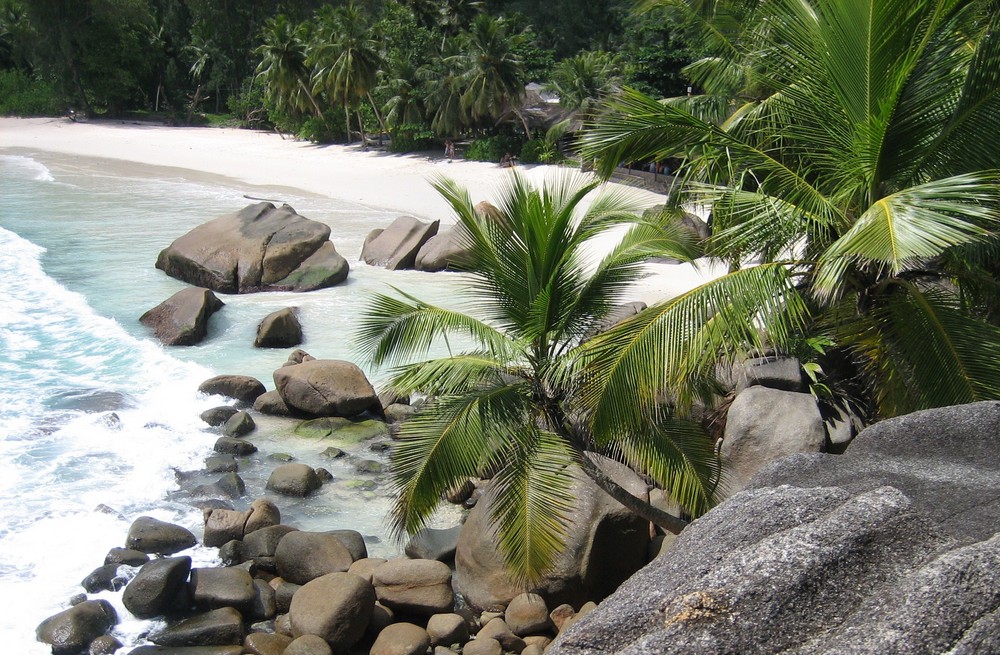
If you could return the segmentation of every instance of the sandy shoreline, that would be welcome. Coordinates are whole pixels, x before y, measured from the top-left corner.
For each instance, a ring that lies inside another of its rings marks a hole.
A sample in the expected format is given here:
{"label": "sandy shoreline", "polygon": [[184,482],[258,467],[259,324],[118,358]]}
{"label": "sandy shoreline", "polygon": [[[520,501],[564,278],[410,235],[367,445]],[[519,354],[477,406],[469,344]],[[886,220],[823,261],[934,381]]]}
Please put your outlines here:
{"label": "sandy shoreline", "polygon": [[[377,150],[362,151],[359,146],[319,146],[282,137],[274,133],[224,128],[191,128],[158,126],[126,122],[73,122],[63,118],[18,119],[0,117],[0,152],[7,148],[113,160],[174,168],[229,178],[253,186],[284,187],[373,207],[407,213],[426,220],[440,219],[444,223],[454,222],[449,207],[429,183],[436,176],[447,176],[467,188],[473,201],[491,200],[507,172],[495,164],[443,159],[443,153],[396,155]],[[636,285],[632,299],[651,303],[696,285],[716,272],[704,265],[699,271],[689,266],[649,265],[650,276]],[[526,166],[519,169],[536,183],[555,172],[552,166]],[[663,196],[649,191],[631,189],[645,206],[663,203]],[[613,239],[599,245],[610,249]]]}

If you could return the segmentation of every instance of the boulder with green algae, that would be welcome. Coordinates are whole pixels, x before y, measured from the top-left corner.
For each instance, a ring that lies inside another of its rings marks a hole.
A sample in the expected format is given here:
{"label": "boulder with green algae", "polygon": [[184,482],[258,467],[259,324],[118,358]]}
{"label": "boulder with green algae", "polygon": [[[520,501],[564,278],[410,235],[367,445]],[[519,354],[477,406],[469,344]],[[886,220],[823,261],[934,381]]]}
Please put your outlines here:
{"label": "boulder with green algae", "polygon": [[347,444],[355,444],[381,437],[386,437],[389,433],[388,426],[383,422],[373,419],[354,421],[340,417],[324,417],[301,422],[294,430],[294,434],[301,437],[319,439],[328,439]]}

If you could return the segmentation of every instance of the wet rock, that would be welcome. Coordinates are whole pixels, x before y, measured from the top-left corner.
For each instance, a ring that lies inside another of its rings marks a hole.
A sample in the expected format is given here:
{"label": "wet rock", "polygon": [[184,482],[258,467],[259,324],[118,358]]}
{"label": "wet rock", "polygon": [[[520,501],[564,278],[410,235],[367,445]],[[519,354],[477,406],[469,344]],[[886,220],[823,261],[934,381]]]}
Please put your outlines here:
{"label": "wet rock", "polygon": [[111,655],[123,647],[123,644],[116,638],[110,635],[102,635],[92,640],[87,651],[87,655]]}
{"label": "wet rock", "polygon": [[207,334],[208,321],[211,315],[223,307],[224,303],[220,300],[209,289],[193,287],[181,290],[159,305],[144,313],[139,319],[142,324],[153,329],[156,338],[166,345],[194,345],[203,340]]}
{"label": "wet rock", "polygon": [[191,571],[190,578],[191,595],[196,607],[205,610],[231,607],[243,614],[249,614],[255,598],[255,591],[253,579],[247,571],[237,568],[227,567],[225,568],[196,568]]}
{"label": "wet rock", "polygon": [[238,464],[234,457],[228,454],[220,454],[207,457],[205,461],[205,470],[209,473],[234,472],[238,471]]}
{"label": "wet rock", "polygon": [[91,594],[103,591],[117,591],[121,589],[125,586],[127,579],[118,573],[119,564],[106,564],[96,569],[87,576],[81,583],[86,592]]}
{"label": "wet rock", "polygon": [[307,634],[299,637],[291,642],[282,655],[333,655],[333,651],[328,643],[322,638],[316,635]]}
{"label": "wet rock", "polygon": [[204,381],[198,387],[199,392],[211,395],[219,395],[235,399],[246,404],[251,404],[262,394],[266,391],[264,385],[254,377],[242,375],[219,375]]}
{"label": "wet rock", "polygon": [[229,437],[219,437],[216,441],[213,448],[216,452],[224,454],[229,454],[237,456],[246,456],[258,451],[256,447],[253,443],[242,439]]}
{"label": "wet rock", "polygon": [[105,564],[125,564],[131,566],[140,566],[149,561],[149,555],[138,550],[116,547],[109,550],[105,558]]}
{"label": "wet rock", "polygon": [[87,649],[90,643],[110,630],[118,621],[117,613],[109,602],[103,599],[83,602],[47,618],[39,624],[36,630],[36,639],[51,646],[54,655],[73,655]]}
{"label": "wet rock", "polygon": [[303,338],[302,327],[294,308],[286,308],[274,312],[265,317],[258,326],[254,343],[254,347],[263,348],[282,348],[293,347],[302,343]]}
{"label": "wet rock", "polygon": [[228,419],[233,415],[237,413],[238,409],[231,406],[221,406],[207,409],[199,415],[204,422],[213,427],[217,427],[225,424]]}
{"label": "wet rock", "polygon": [[264,621],[272,619],[277,615],[277,609],[276,592],[269,584],[260,579],[253,579],[254,593],[254,599],[247,617],[252,621]]}
{"label": "wet rock", "polygon": [[322,485],[313,468],[301,463],[290,463],[279,466],[273,470],[267,481],[266,488],[281,494],[292,496],[304,497],[319,489]]}
{"label": "wet rock", "polygon": [[282,524],[260,528],[250,533],[246,533],[243,539],[242,551],[245,559],[254,559],[268,557],[274,557],[279,543],[289,533],[294,532],[298,529]]}
{"label": "wet rock", "polygon": [[227,420],[222,429],[222,433],[224,436],[236,438],[242,437],[252,432],[256,429],[256,425],[251,416],[246,411],[239,411]]}
{"label": "wet rock", "polygon": [[180,557],[156,559],[143,565],[132,580],[126,586],[122,596],[122,601],[127,610],[138,618],[149,618],[168,613],[179,605],[178,598],[183,594],[182,598],[187,599],[186,586],[191,567],[191,557]]}
{"label": "wet rock", "polygon": [[423,559],[443,561],[448,561],[454,557],[461,529],[461,525],[446,529],[424,528],[419,531],[407,542],[404,551],[407,556],[414,559]]}
{"label": "wet rock", "polygon": [[152,517],[144,516],[135,520],[131,525],[128,532],[126,543],[127,548],[150,554],[169,555],[194,546],[197,542],[195,536],[184,527],[158,520]]}
{"label": "wet rock", "polygon": [[260,632],[248,634],[244,641],[244,650],[253,655],[284,655],[286,647],[294,640],[291,637],[279,634]]}
{"label": "wet rock", "polygon": [[253,408],[260,413],[273,416],[292,417],[299,415],[294,409],[289,407],[281,397],[280,393],[276,390],[266,392],[257,398],[254,402]]}
{"label": "wet rock", "polygon": [[171,647],[237,645],[242,645],[244,634],[242,617],[238,611],[230,607],[224,607],[181,620],[151,634],[149,638],[154,644]]}

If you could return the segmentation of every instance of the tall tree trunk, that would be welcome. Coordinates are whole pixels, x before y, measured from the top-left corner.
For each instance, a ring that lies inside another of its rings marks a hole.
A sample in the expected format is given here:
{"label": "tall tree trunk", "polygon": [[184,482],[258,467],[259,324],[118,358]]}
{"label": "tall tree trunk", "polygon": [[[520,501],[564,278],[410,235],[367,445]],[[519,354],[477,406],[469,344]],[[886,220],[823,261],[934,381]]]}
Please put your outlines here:
{"label": "tall tree trunk", "polygon": [[344,103],[345,121],[345,125],[347,133],[346,136],[348,145],[352,144],[351,136],[350,121],[350,117],[349,108],[346,102]]}
{"label": "tall tree trunk", "polygon": [[367,97],[379,124],[381,132],[384,134],[388,134],[388,131],[381,115],[370,93],[371,92],[366,92]]}
{"label": "tall tree trunk", "polygon": [[301,78],[299,78],[298,81],[300,87],[306,95],[312,106],[316,117],[317,118],[323,119],[323,114],[315,98]]}
{"label": "tall tree trunk", "polygon": [[688,521],[672,515],[631,494],[602,471],[584,452],[576,461],[583,471],[596,485],[625,507],[642,518],[674,534],[678,534],[688,525]]}
{"label": "tall tree trunk", "polygon": [[197,87],[188,112],[186,121],[187,125],[191,125],[192,121],[193,115],[197,109],[198,104],[200,104],[201,98],[202,85],[200,83]]}

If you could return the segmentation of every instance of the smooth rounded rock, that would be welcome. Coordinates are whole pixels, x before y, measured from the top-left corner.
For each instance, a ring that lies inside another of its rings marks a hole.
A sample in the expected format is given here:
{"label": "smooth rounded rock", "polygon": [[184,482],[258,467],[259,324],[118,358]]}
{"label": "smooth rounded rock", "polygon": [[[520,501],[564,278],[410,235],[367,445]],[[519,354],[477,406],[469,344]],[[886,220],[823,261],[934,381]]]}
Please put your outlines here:
{"label": "smooth rounded rock", "polygon": [[322,484],[313,468],[305,464],[293,463],[284,464],[274,469],[267,480],[266,488],[275,492],[291,496],[304,497],[320,488]]}
{"label": "smooth rounded rock", "polygon": [[433,560],[420,560],[397,559],[387,561],[373,571],[373,584],[379,601],[396,611],[426,616],[452,611],[454,604],[454,595],[451,585],[451,569],[444,563]]}
{"label": "smooth rounded rock", "polygon": [[73,655],[87,649],[90,643],[111,629],[118,621],[117,613],[109,602],[103,599],[83,602],[50,617],[41,622],[36,630],[36,639],[51,646],[54,655]]}
{"label": "smooth rounded rock", "polygon": [[335,572],[347,572],[354,560],[349,551],[337,537],[326,533],[295,531],[284,536],[278,544],[274,554],[278,573],[283,579],[296,584],[305,584],[314,579]]}
{"label": "smooth rounded rock", "polygon": [[142,516],[135,520],[130,526],[125,544],[127,548],[150,554],[170,555],[194,546],[197,542],[193,533],[184,527],[169,523],[147,516]]}
{"label": "smooth rounded rock", "polygon": [[379,634],[369,652],[370,655],[425,655],[432,642],[426,630],[412,623],[402,622],[390,625],[384,628]]}
{"label": "smooth rounded rock", "polygon": [[356,576],[344,572],[327,574],[311,581],[298,590],[293,597],[288,615],[293,636],[297,637],[307,634],[318,635],[328,642],[335,651],[346,651],[363,636],[370,620],[375,600],[375,594],[371,584]]}
{"label": "smooth rounded rock", "polygon": [[549,616],[549,611],[544,599],[536,593],[523,593],[513,598],[504,613],[504,620],[514,634],[520,637],[544,632],[554,628]]}
{"label": "smooth rounded rock", "polygon": [[443,645],[462,644],[469,640],[469,632],[468,625],[464,617],[455,613],[439,613],[431,616],[428,620],[426,630],[430,638],[432,645]]}
{"label": "smooth rounded rock", "polygon": [[138,618],[148,618],[167,613],[176,605],[178,594],[184,593],[191,567],[191,558],[186,556],[180,557],[155,559],[142,566],[125,588],[122,597],[122,601],[127,610]]}
{"label": "smooth rounded rock", "polygon": [[333,655],[333,651],[328,643],[322,638],[316,635],[307,634],[294,639],[286,648],[281,655]]}

